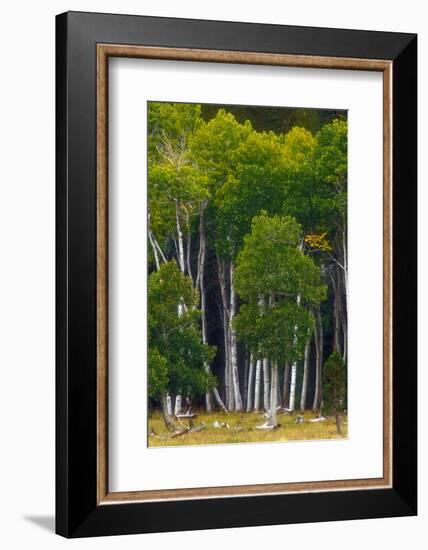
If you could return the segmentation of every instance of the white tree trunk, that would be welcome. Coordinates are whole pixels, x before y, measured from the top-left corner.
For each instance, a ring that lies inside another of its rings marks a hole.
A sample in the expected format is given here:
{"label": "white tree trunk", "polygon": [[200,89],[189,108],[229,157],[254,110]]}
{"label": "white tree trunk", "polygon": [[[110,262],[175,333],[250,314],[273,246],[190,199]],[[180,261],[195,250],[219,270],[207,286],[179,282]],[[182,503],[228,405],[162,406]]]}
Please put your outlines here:
{"label": "white tree trunk", "polygon": [[149,241],[151,245],[155,259],[156,269],[158,272],[160,268],[160,264],[158,252],[156,247],[154,243],[153,237],[151,232],[149,228],[148,233]]}
{"label": "white tree trunk", "polygon": [[247,406],[248,388],[248,379],[249,363],[249,359],[246,352],[244,362],[244,390],[242,395],[243,403],[243,408],[245,411]]}
{"label": "white tree trunk", "polygon": [[224,312],[223,317],[224,337],[225,359],[225,365],[224,376],[225,382],[226,402],[226,406],[229,411],[233,410],[234,406],[233,391],[233,387],[231,383],[230,353],[229,334],[229,326]]}
{"label": "white tree trunk", "polygon": [[191,279],[193,283],[193,276],[191,266],[191,240],[190,229],[188,230],[187,243],[187,260],[186,258],[187,264],[187,269],[188,275]]}
{"label": "white tree trunk", "polygon": [[190,218],[188,208],[183,205],[183,209],[185,213],[185,221],[187,233],[186,236],[186,256],[185,261],[186,263],[187,273],[194,285],[191,263],[191,239]]}
{"label": "white tree trunk", "polygon": [[296,385],[297,363],[297,362],[292,363],[291,372],[290,392],[290,396],[289,407],[293,412],[295,409],[295,405]]}
{"label": "white tree trunk", "polygon": [[267,412],[270,408],[270,392],[269,369],[269,363],[268,359],[264,358],[263,361],[263,371],[264,393],[264,408]]}
{"label": "white tree trunk", "polygon": [[230,343],[230,365],[232,372],[232,378],[234,394],[234,407],[235,411],[242,411],[242,401],[239,384],[239,378],[237,353],[236,333],[232,323],[236,313],[236,296],[234,286],[234,266],[232,261],[230,264],[230,319],[229,323]]}
{"label": "white tree trunk", "polygon": [[171,397],[168,393],[166,396],[166,411],[169,416],[172,416],[172,408]]}
{"label": "white tree trunk", "polygon": [[[213,408],[211,392],[209,391],[205,393],[206,404],[206,408],[207,412],[212,412]],[[210,371],[209,364],[208,366],[205,362],[204,365],[204,369],[208,372]]]}
{"label": "white tree trunk", "polygon": [[255,364],[254,363],[254,359],[252,353],[250,357],[249,370],[248,376],[247,391],[247,400],[246,409],[248,413],[252,410],[253,394],[254,369]]}
{"label": "white tree trunk", "polygon": [[302,385],[300,405],[300,408],[303,412],[306,408],[306,400],[308,380],[309,362],[310,357],[311,337],[311,331],[309,331],[307,340],[305,348],[304,359],[304,367]]}
{"label": "white tree trunk", "polygon": [[[208,344],[207,333],[206,310],[205,274],[205,237],[203,217],[203,210],[201,210],[200,223],[200,249],[198,257],[198,272],[197,279],[199,283],[201,306],[202,344],[207,345]],[[211,392],[207,391],[206,394],[206,408],[207,412],[211,412],[213,408],[211,396]],[[204,368],[207,373],[211,372],[210,365],[206,362],[204,362]]]}
{"label": "white tree trunk", "polygon": [[178,394],[175,399],[174,415],[176,416],[177,415],[181,413],[182,409],[182,398],[181,394]]}
{"label": "white tree trunk", "polygon": [[161,400],[161,408],[164,422],[168,430],[173,431],[177,428],[172,417],[171,400],[171,396],[162,393]]}
{"label": "white tree trunk", "polygon": [[178,258],[180,271],[185,272],[185,260],[184,255],[183,234],[181,228],[179,214],[179,205],[178,201],[175,201],[176,215],[176,224],[178,240]]}
{"label": "white tree trunk", "polygon": [[224,411],[226,411],[226,408],[224,403],[223,400],[222,400],[217,388],[215,386],[213,389],[213,394],[218,406]]}
{"label": "white tree trunk", "polygon": [[155,260],[157,272],[160,268],[160,258],[164,262],[166,262],[166,258],[155,237],[151,230],[150,223],[150,210],[148,213],[148,236],[150,244],[152,248]]}
{"label": "white tree trunk", "polygon": [[153,233],[152,232],[152,237],[154,244],[156,248],[159,253],[160,257],[165,264],[167,261],[166,257],[161,248],[158,242]]}
{"label": "white tree trunk", "polygon": [[221,309],[223,323],[224,345],[224,378],[225,392],[226,408],[230,411],[234,409],[233,388],[231,382],[230,353],[230,344],[229,325],[230,315],[228,303],[228,298],[226,290],[225,271],[223,260],[216,254],[219,281],[222,303],[222,311]]}
{"label": "white tree trunk", "polygon": [[[297,365],[297,361],[294,361],[291,368],[290,396],[289,408],[293,411],[295,410],[295,403],[296,385]],[[297,332],[299,326],[295,325],[294,330],[294,342],[297,346]],[[299,294],[297,297],[297,306],[300,306],[301,298]]]}
{"label": "white tree trunk", "polygon": [[254,411],[259,411],[260,409],[260,392],[261,380],[262,360],[258,359],[256,363],[255,383],[254,404]]}
{"label": "white tree trunk", "polygon": [[232,378],[234,393],[234,399],[235,403],[234,410],[236,411],[240,411],[243,409],[241,393],[240,394],[239,379],[238,367],[237,358],[237,351],[236,336],[233,329],[231,331],[231,358]]}

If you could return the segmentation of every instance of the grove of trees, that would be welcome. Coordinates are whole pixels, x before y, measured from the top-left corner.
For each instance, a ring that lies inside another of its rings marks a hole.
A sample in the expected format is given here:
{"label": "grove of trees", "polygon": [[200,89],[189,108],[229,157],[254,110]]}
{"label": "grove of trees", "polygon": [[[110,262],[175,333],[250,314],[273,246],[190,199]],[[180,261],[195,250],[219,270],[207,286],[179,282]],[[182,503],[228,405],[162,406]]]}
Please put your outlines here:
{"label": "grove of trees", "polygon": [[148,297],[149,348],[148,357],[149,401],[151,408],[161,408],[167,429],[174,430],[174,414],[190,404],[211,411],[266,411],[267,422],[260,428],[274,428],[277,424],[277,410],[311,410],[340,415],[346,408],[347,318],[348,299],[347,220],[347,121],[343,112],[296,109],[149,102],[148,107],[148,216],[149,270]]}

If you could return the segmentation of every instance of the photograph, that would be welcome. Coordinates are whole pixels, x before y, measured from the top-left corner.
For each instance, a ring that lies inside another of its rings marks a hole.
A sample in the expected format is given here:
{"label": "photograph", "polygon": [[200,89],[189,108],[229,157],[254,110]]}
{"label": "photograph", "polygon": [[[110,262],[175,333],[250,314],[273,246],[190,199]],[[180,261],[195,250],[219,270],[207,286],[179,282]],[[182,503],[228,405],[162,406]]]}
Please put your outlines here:
{"label": "photograph", "polygon": [[0,391],[1,453],[0,549],[65,550],[105,550],[189,550],[259,550],[278,545],[307,550],[364,550],[380,544],[388,550],[422,549],[428,533],[428,476],[423,474],[427,432],[428,294],[423,288],[428,276],[428,202],[421,135],[428,127],[428,109],[420,109],[428,74],[428,21],[421,2],[318,2],[159,0],[155,2],[5,2],[2,12],[1,128],[4,134],[1,173],[0,363],[3,375]]}
{"label": "photograph", "polygon": [[348,330],[348,257],[347,224],[348,124],[346,110],[290,107],[147,101],[147,166],[148,336],[147,367],[148,447],[331,440],[348,438],[347,394]]}

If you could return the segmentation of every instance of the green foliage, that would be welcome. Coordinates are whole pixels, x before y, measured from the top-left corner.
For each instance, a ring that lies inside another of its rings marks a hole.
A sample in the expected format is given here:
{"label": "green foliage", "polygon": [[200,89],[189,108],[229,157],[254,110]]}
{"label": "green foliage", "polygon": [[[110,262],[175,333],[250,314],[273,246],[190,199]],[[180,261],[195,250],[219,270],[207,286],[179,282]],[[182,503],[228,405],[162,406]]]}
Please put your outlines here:
{"label": "green foliage", "polygon": [[264,210],[272,214],[279,214],[282,210],[282,205],[285,199],[284,176],[284,159],[282,146],[278,137],[272,133],[263,133],[251,132],[246,141],[241,143],[234,155],[235,164],[224,184],[218,191],[216,197],[216,204],[218,211],[217,219],[219,234],[218,244],[222,252],[232,257],[241,249],[245,235],[250,232],[252,218]]}
{"label": "green foliage", "polygon": [[222,255],[229,254],[231,250],[235,250],[235,229],[237,225],[223,209],[230,197],[225,197],[225,188],[235,183],[240,161],[240,154],[247,141],[255,134],[249,121],[242,124],[238,123],[232,114],[227,113],[224,109],[220,109],[212,120],[202,123],[194,133],[190,140],[190,152],[193,164],[206,179],[209,192],[210,204],[207,210],[206,222],[213,230],[210,236],[213,240],[218,251]]}
{"label": "green foliage", "polygon": [[[148,285],[149,309],[148,319],[149,331],[149,395],[156,398],[165,391],[176,392],[182,391],[191,394],[201,394],[215,385],[215,378],[203,369],[203,363],[211,361],[215,351],[212,347],[202,344],[198,322],[201,313],[196,309],[199,299],[198,293],[192,286],[191,280],[180,271],[174,261],[162,265],[159,271],[150,274]],[[181,304],[181,311],[179,315],[179,304]]]}
{"label": "green foliage", "polygon": [[150,346],[148,352],[148,369],[149,391],[149,397],[155,397],[161,395],[166,389],[168,385],[168,370],[167,359],[161,355],[157,348]]}
{"label": "green foliage", "polygon": [[346,180],[347,172],[347,122],[345,121],[336,119],[321,128],[317,135],[317,145],[316,166],[318,175],[322,180],[332,184],[342,186]]}
{"label": "green foliage", "polygon": [[342,357],[338,352],[333,352],[324,364],[323,375],[323,398],[322,411],[326,414],[340,414],[347,408],[347,369]]}
{"label": "green foliage", "polygon": [[244,341],[255,356],[283,362],[297,360],[302,356],[308,330],[313,324],[313,317],[308,308],[313,307],[326,297],[326,287],[322,284],[320,270],[309,257],[305,256],[299,244],[301,240],[301,227],[292,217],[269,216],[264,212],[252,220],[251,233],[245,236],[243,250],[238,254],[235,278],[236,289],[241,298],[246,301],[235,320],[235,325],[239,338]]}
{"label": "green foliage", "polygon": [[208,122],[203,122],[194,133],[190,140],[190,145],[192,158],[197,167],[202,171],[209,180],[213,195],[219,187],[224,184],[228,176],[233,170],[236,162],[235,157],[237,149],[246,141],[253,131],[251,124],[248,120],[243,124],[239,124],[232,114],[228,113],[224,110],[220,109],[215,117]]}
{"label": "green foliage", "polygon": [[251,233],[245,237],[243,250],[238,254],[236,273],[236,288],[239,294],[244,300],[257,302],[261,296],[268,296],[273,295],[277,298],[287,298],[295,301],[299,295],[302,302],[312,306],[317,304],[326,297],[326,287],[322,284],[320,270],[309,257],[304,254],[300,246],[301,238],[301,228],[294,218],[287,216],[270,216],[265,211],[252,219]]}
{"label": "green foliage", "polygon": [[324,126],[317,134],[317,146],[314,158],[315,173],[318,180],[324,183],[325,187],[331,191],[332,195],[325,199],[325,207],[329,212],[330,220],[330,224],[343,229],[346,224],[347,212],[347,121],[335,119],[329,124]]}
{"label": "green foliage", "polygon": [[164,247],[175,233],[177,213],[180,221],[185,227],[189,227],[192,219],[199,211],[199,204],[209,197],[207,176],[195,166],[191,159],[189,141],[201,123],[200,114],[200,105],[194,104],[163,103],[151,102],[148,109],[149,131],[148,188],[150,211],[150,228]]}
{"label": "green foliage", "polygon": [[302,358],[304,351],[308,328],[313,325],[313,316],[308,310],[289,300],[283,300],[264,308],[254,303],[241,305],[239,314],[235,319],[234,325],[240,339],[246,343],[254,358],[267,358],[278,363],[292,362]]}
{"label": "green foliage", "polygon": [[148,102],[149,151],[152,155],[156,154],[163,158],[167,157],[169,160],[173,160],[176,164],[180,162],[180,157],[186,148],[188,136],[197,128],[200,123],[200,116],[201,108],[199,104],[190,104],[159,102]]}

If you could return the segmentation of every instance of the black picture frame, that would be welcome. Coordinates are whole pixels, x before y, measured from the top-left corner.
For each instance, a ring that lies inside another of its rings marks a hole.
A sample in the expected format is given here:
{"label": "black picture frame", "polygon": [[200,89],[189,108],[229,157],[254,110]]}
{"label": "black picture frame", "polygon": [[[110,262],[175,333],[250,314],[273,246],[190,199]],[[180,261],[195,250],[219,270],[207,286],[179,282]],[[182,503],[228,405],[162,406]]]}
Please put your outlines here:
{"label": "black picture frame", "polygon": [[[416,515],[417,511],[417,310],[416,306],[417,248],[417,35],[410,34],[119,15],[69,12],[56,17],[56,383],[56,533],[66,537],[78,537],[342,520]],[[392,119],[392,262],[393,290],[392,329],[393,475],[392,488],[330,491],[154,502],[97,503],[97,350],[96,279],[97,267],[96,244],[96,181],[97,161],[96,48],[99,43],[266,53],[392,61],[393,96]]]}

